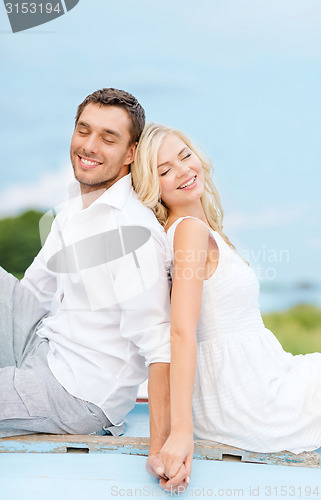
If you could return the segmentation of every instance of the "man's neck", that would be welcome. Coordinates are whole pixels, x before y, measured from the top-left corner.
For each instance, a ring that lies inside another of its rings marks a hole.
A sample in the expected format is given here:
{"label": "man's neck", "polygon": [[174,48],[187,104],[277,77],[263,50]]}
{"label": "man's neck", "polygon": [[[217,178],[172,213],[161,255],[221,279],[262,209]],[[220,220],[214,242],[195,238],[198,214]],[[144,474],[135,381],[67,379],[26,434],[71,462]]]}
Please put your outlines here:
{"label": "man's neck", "polygon": [[83,205],[83,209],[87,208],[97,199],[103,194],[118,181],[124,177],[129,174],[128,168],[126,172],[118,176],[113,179],[109,180],[98,185],[88,185],[80,183],[80,187]]}
{"label": "man's neck", "polygon": [[105,193],[108,188],[102,188],[93,190],[83,189],[83,187],[81,184],[81,193],[83,209],[87,208],[103,194]]}

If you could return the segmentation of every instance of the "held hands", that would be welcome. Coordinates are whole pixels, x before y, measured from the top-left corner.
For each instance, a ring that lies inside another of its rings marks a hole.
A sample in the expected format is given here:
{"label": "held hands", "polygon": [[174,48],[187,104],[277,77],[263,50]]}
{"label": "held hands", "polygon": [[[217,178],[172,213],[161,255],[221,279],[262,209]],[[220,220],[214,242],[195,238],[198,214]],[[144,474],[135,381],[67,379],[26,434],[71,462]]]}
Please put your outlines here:
{"label": "held hands", "polygon": [[188,485],[188,482],[186,481],[187,475],[188,477],[187,471],[184,465],[181,466],[176,476],[170,479],[166,476],[164,471],[164,467],[159,454],[155,454],[148,457],[146,464],[146,470],[154,477],[158,478],[160,484],[165,490],[173,492],[182,493]]}
{"label": "held hands", "polygon": [[[186,488],[188,485],[190,479],[194,448],[193,433],[191,432],[172,431],[170,435],[161,450],[160,455],[164,470],[164,476],[170,480],[164,478],[160,479],[160,485],[167,490],[180,486]],[[182,492],[184,490],[179,488],[178,491]]]}

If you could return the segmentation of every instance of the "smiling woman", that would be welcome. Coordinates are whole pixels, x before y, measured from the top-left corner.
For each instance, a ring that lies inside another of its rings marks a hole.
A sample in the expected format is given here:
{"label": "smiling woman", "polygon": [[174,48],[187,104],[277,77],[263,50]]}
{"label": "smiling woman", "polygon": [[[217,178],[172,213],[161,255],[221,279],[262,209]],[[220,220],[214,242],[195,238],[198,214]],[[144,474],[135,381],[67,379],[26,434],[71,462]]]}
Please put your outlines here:
{"label": "smiling woman", "polygon": [[[175,134],[168,134],[164,139],[159,149],[158,156],[158,174],[160,178],[160,192],[163,202],[168,208],[172,208],[171,212],[173,216],[178,208],[185,205],[192,199],[197,199],[201,197],[204,189],[204,177],[201,162],[197,155]],[[168,151],[173,151],[172,155],[168,155]]]}
{"label": "smiling woman", "polygon": [[[191,192],[187,187],[183,188],[177,208],[175,202],[171,205],[174,212],[184,211],[184,200],[189,199],[183,194],[186,190],[196,201],[197,216],[200,216],[199,205],[197,199],[201,191],[200,201],[205,213],[200,217],[213,229],[218,232],[226,243],[234,250],[234,247],[222,229],[223,210],[218,192],[212,179],[213,168],[210,160],[196,148],[187,136],[180,131],[162,125],[150,124],[145,128],[139,144],[131,171],[135,189],[139,197],[144,204],[153,210],[160,223],[168,228],[172,221],[168,219],[173,215],[169,207],[164,200],[164,196],[174,196],[175,188],[179,188],[187,182],[191,182],[194,174],[189,174],[194,168],[197,182],[193,183],[196,189]],[[180,179],[181,173],[185,175],[185,179],[173,180],[176,172]],[[170,157],[167,151],[172,151]],[[170,200],[166,201],[171,204]]]}
{"label": "smiling woman", "polygon": [[[165,228],[172,253],[171,330],[171,367],[170,371],[171,417],[171,434],[160,451],[166,477],[174,480],[183,466],[190,473],[193,454],[193,433],[199,438],[210,440],[256,452],[268,453],[286,450],[295,453],[317,449],[321,444],[321,352],[295,356],[285,351],[271,331],[265,328],[259,307],[259,283],[252,268],[239,256],[223,231],[223,213],[218,194],[211,178],[211,165],[193,146],[190,140],[179,131],[160,125],[151,124],[146,127],[140,140],[132,170],[134,185],[141,200],[153,210],[159,221]],[[164,478],[160,484],[167,485]]]}

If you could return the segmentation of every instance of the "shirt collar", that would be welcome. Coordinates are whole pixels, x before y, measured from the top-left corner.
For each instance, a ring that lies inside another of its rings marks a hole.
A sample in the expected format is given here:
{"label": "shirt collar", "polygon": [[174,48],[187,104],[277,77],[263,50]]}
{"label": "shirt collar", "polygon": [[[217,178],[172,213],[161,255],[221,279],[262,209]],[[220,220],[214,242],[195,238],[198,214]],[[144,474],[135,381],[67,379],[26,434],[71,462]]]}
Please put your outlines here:
{"label": "shirt collar", "polygon": [[106,204],[114,207],[118,209],[122,209],[133,189],[132,184],[132,179],[130,173],[120,179],[103,193],[100,197],[95,200],[92,205],[99,204]]}
{"label": "shirt collar", "polygon": [[[122,208],[133,190],[131,174],[129,173],[117,181],[100,196],[89,206],[87,210],[96,205],[101,205],[103,204],[111,206],[118,209],[122,209]],[[75,191],[74,186],[72,186],[74,193]],[[78,192],[80,196],[80,187]]]}

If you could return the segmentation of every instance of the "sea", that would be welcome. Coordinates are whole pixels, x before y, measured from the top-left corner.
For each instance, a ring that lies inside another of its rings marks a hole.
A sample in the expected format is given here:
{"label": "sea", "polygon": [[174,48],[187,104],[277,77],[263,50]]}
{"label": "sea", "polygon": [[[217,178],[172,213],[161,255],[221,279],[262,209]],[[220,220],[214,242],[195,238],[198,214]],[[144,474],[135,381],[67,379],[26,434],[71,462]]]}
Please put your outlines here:
{"label": "sea", "polygon": [[305,304],[321,308],[321,284],[303,283],[292,284],[286,283],[287,284],[261,285],[260,288],[260,307],[262,313],[278,312],[287,310],[298,305]]}

